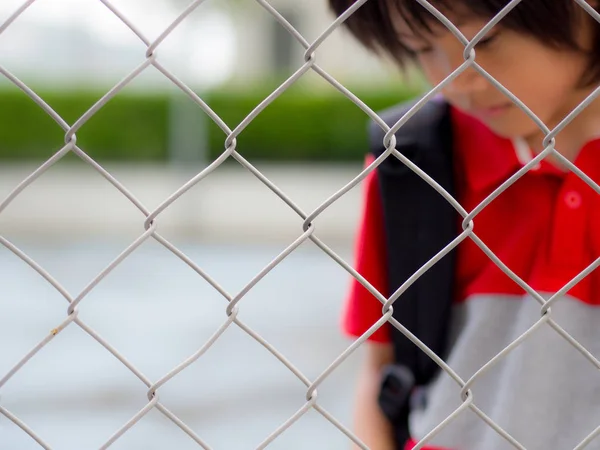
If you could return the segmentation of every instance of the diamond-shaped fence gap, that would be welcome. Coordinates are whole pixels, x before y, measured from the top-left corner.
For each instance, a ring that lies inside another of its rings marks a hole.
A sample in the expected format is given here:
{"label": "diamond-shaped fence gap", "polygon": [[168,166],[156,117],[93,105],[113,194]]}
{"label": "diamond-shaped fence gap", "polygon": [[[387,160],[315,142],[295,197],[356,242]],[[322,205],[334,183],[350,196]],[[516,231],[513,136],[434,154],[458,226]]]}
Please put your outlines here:
{"label": "diamond-shaped fence gap", "polygon": [[[247,170],[238,164],[232,164],[218,168],[177,199],[155,218],[159,224],[164,213],[167,224],[177,219],[177,210],[186,215],[188,237],[206,242],[209,235],[211,242],[249,242],[253,239],[263,242],[278,242],[289,245],[303,233],[302,227],[303,219],[283,201],[268,187]],[[181,240],[177,235],[165,230],[164,237],[177,243]],[[291,166],[279,166],[280,171],[290,173],[295,172]],[[290,181],[293,183],[302,181],[297,178]],[[186,251],[185,245],[181,250]]]}
{"label": "diamond-shaped fence gap", "polygon": [[[253,165],[269,180],[282,191],[307,215],[319,208],[324,202],[360,173],[363,165],[359,162],[348,162],[344,164],[331,164],[324,162],[317,164],[306,161],[299,161],[293,164],[282,164],[260,161]],[[359,207],[361,192],[360,187],[352,189],[327,208],[313,220],[316,236],[344,251],[351,244],[359,217]],[[281,201],[280,203],[292,213],[291,209]],[[295,233],[302,229],[294,228]],[[300,221],[300,216],[293,213]],[[297,221],[290,216],[290,220]],[[319,133],[319,129],[314,132]]]}
{"label": "diamond-shaped fence gap", "polygon": [[[7,383],[2,391],[2,404],[26,423],[37,433],[58,448],[93,448],[120,426],[147,403],[146,393],[147,389],[129,370],[75,324],[73,322],[42,349]],[[81,433],[70,433],[71,426],[78,426],[88,431]],[[50,419],[51,415],[58,420]]]}
{"label": "diamond-shaped fence gap", "polygon": [[[107,265],[144,232],[143,224],[144,216],[133,204],[92,167],[76,159],[73,163],[60,162],[51,167],[15,197],[11,203],[0,213],[0,234],[18,246],[32,240],[30,236],[36,236],[35,241],[45,241],[55,239],[54,247],[67,252],[75,251],[83,260],[89,250],[82,242],[84,236],[92,242],[91,246],[96,256],[85,260],[88,267],[71,263],[68,259],[55,259],[47,261],[45,268],[60,279],[62,275],[65,281],[67,289],[81,289]],[[30,168],[18,168],[11,174],[6,166],[7,177],[1,177],[2,192],[11,192],[21,181],[20,177]],[[100,242],[109,239],[119,247],[114,254],[108,255]],[[38,251],[46,245],[30,245],[29,255],[35,260]],[[65,236],[69,236],[70,242],[64,242]]]}
{"label": "diamond-shaped fence gap", "polygon": [[[23,81],[33,88],[48,86],[71,88],[75,85],[83,86],[89,82],[90,74],[93,74],[95,83],[109,88],[144,60],[145,46],[115,15],[99,2],[92,0],[55,2],[38,0],[22,13],[0,36],[0,59],[7,69],[14,71],[17,76],[23,75]],[[47,20],[52,16],[52,24]],[[68,73],[63,69],[69,67]],[[11,8],[11,14],[16,8]],[[3,13],[0,20],[5,18]]]}
{"label": "diamond-shaped fence gap", "polygon": [[[187,368],[158,390],[161,400],[175,414],[215,448],[242,449],[255,447],[278,426],[290,417],[306,403],[306,386],[273,355],[236,325],[232,324],[198,361]],[[240,304],[240,311],[244,308],[243,300]]]}
{"label": "diamond-shaped fence gap", "polygon": [[[81,318],[94,329],[149,378],[154,382],[158,380],[201,348],[226,319],[225,310],[228,302],[212,286],[171,252],[154,240],[150,238],[88,294],[82,303],[80,309]],[[199,263],[200,268],[204,270],[220,284],[227,280],[226,273],[216,273]],[[199,248],[200,252],[210,258],[216,252]]]}
{"label": "diamond-shaped fence gap", "polygon": [[[238,316],[243,322],[269,342],[310,378],[314,378],[344,350],[346,345],[344,338],[335,332],[345,290],[348,282],[347,273],[315,246],[305,242],[275,267],[243,297],[239,304],[240,310]],[[268,321],[265,317],[265,311],[269,311]],[[314,315],[315,307],[320,312]],[[345,251],[346,258],[349,251]]]}
{"label": "diamond-shaped fence gap", "polygon": [[[339,265],[313,245],[306,243],[297,249],[276,267],[242,299],[238,317],[282,353],[312,381],[322,374],[351,343],[333,331],[337,326],[342,305],[342,296],[348,288],[348,274]],[[354,379],[359,360],[353,356],[362,353],[359,349],[333,371],[318,388],[320,405],[348,426]],[[339,256],[349,260],[349,248]],[[268,321],[263,317],[266,310],[270,311]],[[311,314],[314,309],[318,304],[319,314]],[[281,286],[291,286],[292,290],[284,290]]]}
{"label": "diamond-shaped fence gap", "polygon": [[[196,450],[201,447],[169,419],[158,410],[154,408],[112,445],[108,448],[116,450],[123,450],[149,448],[155,448],[150,443],[155,440],[163,442],[168,442],[169,447],[178,450]],[[204,433],[202,429],[196,431],[202,439]],[[101,441],[106,440],[109,436],[105,435],[98,442],[98,447]],[[123,424],[127,421],[123,420]]]}

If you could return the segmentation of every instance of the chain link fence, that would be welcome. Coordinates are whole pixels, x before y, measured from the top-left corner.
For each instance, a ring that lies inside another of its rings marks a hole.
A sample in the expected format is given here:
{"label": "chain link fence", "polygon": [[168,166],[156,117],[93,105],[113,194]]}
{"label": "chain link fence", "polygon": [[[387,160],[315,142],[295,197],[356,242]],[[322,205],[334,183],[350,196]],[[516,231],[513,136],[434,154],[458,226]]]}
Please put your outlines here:
{"label": "chain link fence", "polygon": [[[367,449],[357,436],[319,403],[318,386],[378,329],[389,322],[436,362],[460,386],[461,406],[427,435],[415,448],[419,449],[467,408],[474,412],[512,446],[521,449],[525,448],[477,407],[470,388],[478,378],[505,357],[541,326],[550,326],[600,370],[600,362],[562,328],[552,317],[551,306],[573,286],[600,265],[599,258],[547,301],[501,262],[474,233],[474,223],[478,214],[506,189],[543,159],[552,155],[600,194],[600,187],[554,149],[555,136],[598,95],[598,88],[554,129],[548,129],[529,108],[498,82],[477,63],[474,46],[522,0],[512,0],[470,41],[444,16],[425,0],[416,0],[453,33],[464,46],[464,62],[443,81],[432,89],[393,127],[388,127],[380,117],[350,91],[317,64],[318,49],[336,29],[367,0],[358,0],[311,43],[265,0],[254,0],[272,16],[304,49],[304,63],[245,118],[232,129],[191,89],[160,63],[159,49],[165,38],[201,4],[202,0],[194,0],[157,39],[151,41],[135,26],[135,18],[126,17],[108,0],[99,0],[135,34],[147,47],[144,61],[110,90],[72,125],[68,123],[31,89],[0,65],[0,72],[45,111],[65,133],[64,146],[19,184],[0,204],[0,213],[40,176],[69,153],[73,153],[92,167],[134,205],[144,217],[140,222],[141,234],[79,293],[70,293],[39,264],[9,240],[0,235],[0,243],[20,258],[57,290],[68,303],[64,320],[48,333],[46,337],[20,359],[8,373],[0,374],[0,391],[38,353],[52,350],[44,348],[67,327],[79,327],[131,371],[147,389],[147,404],[109,437],[97,448],[106,450],[154,408],[159,411],[204,449],[213,448],[160,401],[160,389],[201,357],[229,327],[237,327],[264,347],[307,387],[303,406],[267,436],[257,449],[265,448],[310,410],[315,410],[360,448]],[[501,91],[529,116],[545,134],[544,150],[491,194],[488,198],[472,211],[467,211],[431,178],[395,149],[395,133],[427,102],[467,69],[474,69]],[[150,380],[114,347],[79,317],[79,310],[87,295],[126,258],[146,241],[154,239],[179,258],[222,295],[225,317],[221,325],[201,348],[159,379]],[[315,72],[351,101],[386,132],[384,140],[386,150],[382,155],[313,211],[304,211],[287,195],[258,170],[237,151],[238,139],[246,128],[265,108],[309,71]],[[178,189],[153,210],[148,209],[129,190],[77,145],[76,132],[107,103],[150,66],[154,67],[191,99],[224,133],[224,151],[216,160]],[[418,271],[388,299],[380,293],[324,242],[318,236],[317,218],[330,206],[358,184],[387,157],[397,158],[415,172],[450,203],[463,217],[463,232]],[[393,305],[418,278],[465,239],[471,239],[512,279],[540,304],[540,318],[526,333],[495,356],[469,379],[464,379],[392,317]],[[354,342],[314,379],[310,379],[280,352],[238,317],[245,295],[265,276],[308,239],[312,242],[370,291],[382,303],[382,316],[365,334]],[[207,272],[160,233],[161,214],[228,159],[233,159],[250,172],[293,210],[299,217],[298,237],[237,293],[226,292]],[[0,403],[0,413],[19,427],[44,449],[52,449],[45,439]],[[1,35],[36,0],[28,0],[0,26]],[[576,447],[582,449],[600,433],[600,425]],[[573,0],[599,21],[600,17],[584,0]]]}

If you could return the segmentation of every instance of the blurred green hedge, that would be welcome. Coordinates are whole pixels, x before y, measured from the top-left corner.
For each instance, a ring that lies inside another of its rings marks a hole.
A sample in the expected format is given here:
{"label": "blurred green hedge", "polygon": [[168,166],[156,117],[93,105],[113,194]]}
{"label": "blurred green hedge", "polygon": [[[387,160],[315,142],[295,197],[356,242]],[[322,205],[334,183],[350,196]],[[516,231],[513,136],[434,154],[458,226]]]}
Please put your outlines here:
{"label": "blurred green hedge", "polygon": [[[354,161],[363,159],[366,149],[366,130],[367,116],[349,100],[337,93],[315,94],[302,89],[286,92],[265,109],[238,137],[238,151],[249,160],[302,161]],[[165,92],[153,94],[119,94],[98,111],[77,133],[78,145],[97,161],[166,161],[168,156],[171,98]],[[0,91],[0,160],[44,160],[60,149],[64,141],[64,132],[42,109],[19,90]],[[244,92],[211,92],[201,96],[232,129],[243,120],[271,91],[248,90]],[[69,123],[73,123],[101,97],[97,92],[40,92],[42,98]],[[354,92],[368,105],[376,111],[416,96],[418,92],[413,89],[398,87],[365,92]],[[224,150],[225,134],[211,120],[208,126],[208,155],[212,160]],[[181,96],[178,101],[190,102],[190,106],[195,107],[190,100]]]}

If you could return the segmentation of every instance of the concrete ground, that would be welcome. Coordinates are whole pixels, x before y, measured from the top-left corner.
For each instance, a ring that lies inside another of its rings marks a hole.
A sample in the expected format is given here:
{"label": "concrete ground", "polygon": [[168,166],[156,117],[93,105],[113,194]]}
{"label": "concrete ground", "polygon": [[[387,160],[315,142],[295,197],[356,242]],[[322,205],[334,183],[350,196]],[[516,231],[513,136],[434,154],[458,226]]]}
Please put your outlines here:
{"label": "concrete ground", "polygon": [[[89,166],[79,163],[59,162],[19,195],[0,215],[0,233],[6,236],[24,234],[30,236],[61,238],[61,236],[104,236],[141,233],[145,217],[118,191]],[[219,168],[164,211],[157,219],[160,232],[203,241],[288,241],[302,234],[302,219],[251,173],[235,162]],[[361,172],[361,165],[288,165],[256,164],[257,168],[262,172],[308,214]],[[151,211],[195,175],[196,171],[149,165],[107,165],[106,169],[127,188]],[[360,211],[361,184],[333,204],[314,221],[318,237],[348,243],[352,241]],[[5,165],[0,168],[0,199],[4,198],[36,167],[20,165]]]}

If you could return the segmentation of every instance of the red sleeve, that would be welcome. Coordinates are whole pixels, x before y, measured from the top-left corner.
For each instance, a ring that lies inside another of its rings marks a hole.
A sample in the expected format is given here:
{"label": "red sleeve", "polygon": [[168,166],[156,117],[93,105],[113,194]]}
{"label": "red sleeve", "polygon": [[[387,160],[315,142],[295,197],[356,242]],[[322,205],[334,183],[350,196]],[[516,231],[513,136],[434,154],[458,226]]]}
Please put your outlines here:
{"label": "red sleeve", "polygon": [[[386,252],[385,233],[383,221],[383,213],[377,177],[377,171],[373,171],[364,179],[362,216],[359,226],[355,247],[355,270],[374,286],[383,295],[387,295]],[[353,337],[359,337],[367,331],[382,315],[382,304],[352,276],[349,291],[344,310],[342,325],[344,332]],[[368,340],[385,343],[390,342],[389,325],[386,323],[375,332]],[[373,157],[369,156],[366,162],[367,166],[373,161]]]}

